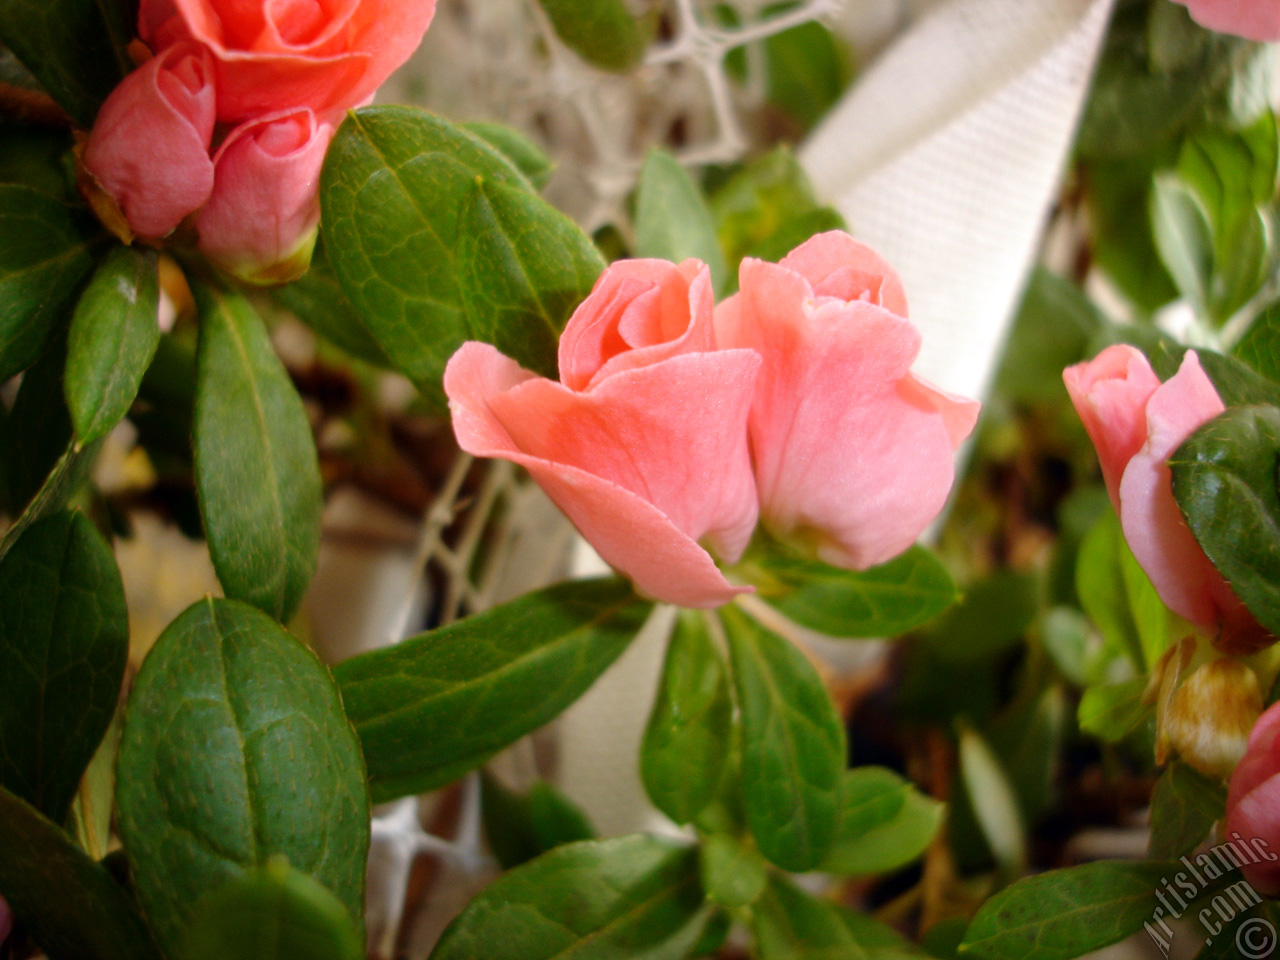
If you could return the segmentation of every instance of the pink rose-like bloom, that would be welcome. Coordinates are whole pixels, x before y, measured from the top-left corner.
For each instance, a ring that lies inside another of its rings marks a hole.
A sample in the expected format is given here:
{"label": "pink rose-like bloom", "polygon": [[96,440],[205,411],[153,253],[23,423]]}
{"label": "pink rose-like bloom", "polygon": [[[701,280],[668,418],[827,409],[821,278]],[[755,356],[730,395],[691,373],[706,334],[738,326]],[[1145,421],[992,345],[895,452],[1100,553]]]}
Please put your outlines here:
{"label": "pink rose-like bloom", "polygon": [[215,121],[215,100],[212,59],[200,45],[184,42],[169,47],[126,77],[103,103],[83,151],[83,165],[102,189],[117,202],[134,234],[149,239],[163,238],[206,201],[213,187],[214,169],[208,153]]}
{"label": "pink rose-like bloom", "polygon": [[143,40],[157,49],[185,36],[207,45],[215,58],[219,121],[233,122],[268,113],[309,107],[322,116],[347,109],[366,100],[414,51],[434,16],[435,0],[141,0],[138,25]]}
{"label": "pink rose-like bloom", "polygon": [[1245,878],[1260,894],[1270,897],[1280,895],[1280,703],[1276,703],[1262,713],[1250,733],[1245,754],[1233,772],[1229,782],[1226,813],[1226,829],[1229,836],[1237,833],[1259,862],[1244,864],[1243,871]]}
{"label": "pink rose-like bloom", "polygon": [[686,607],[715,607],[750,589],[730,584],[699,542],[705,540],[726,562],[737,560],[749,540],[758,514],[748,451],[746,421],[761,359],[750,350],[717,350],[712,320],[713,300],[708,269],[695,259],[676,265],[661,260],[633,260],[611,264],[570,319],[559,345],[560,383],[533,375],[486,343],[465,343],[449,361],[443,381],[461,448],[477,456],[503,458],[523,466],[605,560],[650,597]]}
{"label": "pink rose-like bloom", "polygon": [[318,183],[321,166],[334,129],[331,124],[319,121],[311,110],[305,109],[270,115],[241,124],[230,133],[214,158],[215,182],[209,199],[196,218],[200,250],[221,266],[248,282],[281,283],[297,277],[307,268],[319,223]]}
{"label": "pink rose-like bloom", "polygon": [[1106,486],[1129,546],[1166,605],[1185,619],[1204,628],[1221,631],[1220,642],[1226,649],[1241,651],[1256,649],[1274,639],[1258,624],[1200,548],[1173,497],[1171,473],[1166,461],[1191,433],[1225,409],[1217,391],[1201,367],[1196,353],[1188,350],[1177,373],[1162,385],[1142,352],[1129,345],[1113,345],[1090,361],[1067,368],[1063,375],[1068,393],[1097,451]]}
{"label": "pink rose-like bloom", "polygon": [[1197,23],[1211,30],[1235,35],[1257,41],[1271,41],[1280,40],[1280,0],[1175,0],[1186,6],[1192,17]]}
{"label": "pink rose-like bloom", "polygon": [[886,561],[909,547],[942,509],[954,480],[953,452],[975,426],[979,403],[947,394],[911,373],[920,345],[920,335],[907,318],[903,286],[891,266],[868,247],[835,230],[811,238],[777,264],[746,258],[740,267],[740,292],[719,305],[714,319],[719,346],[753,349],[764,358],[749,423],[762,520],[774,535],[804,544],[827,563],[858,570]]}

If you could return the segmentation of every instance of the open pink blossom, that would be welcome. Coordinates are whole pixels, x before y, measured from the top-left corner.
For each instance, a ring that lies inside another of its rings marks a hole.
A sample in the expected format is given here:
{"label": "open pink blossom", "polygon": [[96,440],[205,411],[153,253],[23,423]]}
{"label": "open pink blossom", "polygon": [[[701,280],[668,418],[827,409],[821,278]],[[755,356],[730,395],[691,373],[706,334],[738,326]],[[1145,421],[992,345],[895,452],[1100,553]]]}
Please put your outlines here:
{"label": "open pink blossom", "polygon": [[184,218],[199,208],[209,196],[214,182],[213,164],[208,153],[215,121],[215,100],[212,59],[199,44],[184,42],[170,46],[126,77],[113,91],[101,107],[83,152],[83,165],[101,189],[117,203],[134,235],[158,240],[173,231]]}
{"label": "open pink blossom", "polygon": [[318,186],[321,167],[334,130],[331,124],[318,121],[312,110],[304,108],[245,121],[227,136],[214,159],[215,177],[212,193],[196,219],[200,250],[239,278],[255,283],[282,283],[295,278],[307,269],[317,233],[319,218]]}
{"label": "open pink blossom", "polygon": [[218,95],[218,118],[227,123],[258,115],[309,106],[321,117],[366,101],[383,81],[414,52],[433,17],[436,0],[141,0],[138,25],[143,40],[158,49],[180,38],[192,38],[206,45],[215,57]]}
{"label": "open pink blossom", "polygon": [[889,559],[909,547],[942,509],[954,480],[953,452],[975,426],[979,403],[947,394],[913,374],[910,368],[920,348],[920,334],[906,318],[906,299],[896,273],[879,255],[842,232],[834,231],[813,237],[777,264],[746,258],[740,267],[740,292],[719,305],[714,320],[720,346],[753,349],[764,358],[749,423],[762,520],[774,535],[802,543],[829,564],[861,570]]}
{"label": "open pink blossom", "polygon": [[1233,772],[1229,782],[1226,811],[1226,827],[1229,839],[1246,844],[1253,855],[1243,867],[1244,877],[1259,893],[1269,897],[1280,896],[1280,702],[1263,711],[1250,733],[1245,754]]}
{"label": "open pink blossom", "polygon": [[1174,0],[1187,7],[1193,19],[1204,27],[1220,32],[1232,34],[1256,41],[1271,41],[1280,40],[1280,0]]}
{"label": "open pink blossom", "polygon": [[1187,351],[1177,373],[1162,385],[1144,355],[1134,347],[1114,344],[1091,361],[1068,368],[1063,374],[1067,390],[1096,448],[1105,481],[1129,547],[1167,606],[1189,621],[1220,634],[1220,645],[1229,650],[1251,650],[1271,642],[1271,636],[1258,624],[1200,548],[1174,500],[1168,459],[1193,431],[1225,409],[1217,391],[1204,372],[1194,351]]}
{"label": "open pink blossom", "polygon": [[693,259],[678,266],[660,260],[635,260],[610,265],[565,327],[559,350],[560,383],[533,375],[486,343],[467,342],[451,357],[443,381],[461,448],[477,456],[505,458],[524,467],[608,563],[630,578],[643,594],[686,607],[715,607],[750,588],[729,584],[700,540],[729,563],[741,556],[755,526],[757,507],[747,445],[746,420],[761,359],[750,350],[715,350],[709,271]]}

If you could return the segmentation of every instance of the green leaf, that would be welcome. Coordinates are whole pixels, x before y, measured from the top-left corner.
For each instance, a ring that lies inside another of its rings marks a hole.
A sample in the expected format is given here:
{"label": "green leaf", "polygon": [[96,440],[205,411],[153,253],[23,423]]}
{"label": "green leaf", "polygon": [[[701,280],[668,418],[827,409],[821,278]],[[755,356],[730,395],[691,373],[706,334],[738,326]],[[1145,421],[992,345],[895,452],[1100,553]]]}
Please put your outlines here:
{"label": "green leaf", "polygon": [[358,930],[341,902],[330,891],[309,876],[290,867],[284,857],[272,857],[262,868],[252,869],[222,885],[202,901],[187,937],[183,960],[363,960],[365,954]]}
{"label": "green leaf", "polygon": [[69,332],[65,387],[66,399],[79,444],[86,444],[104,435],[128,412],[146,370],[155,353],[160,337],[158,260],[155,251],[142,247],[115,247],[101,263],[77,303]]}
{"label": "green leaf", "polygon": [[208,599],[193,604],[164,631],[140,668],[128,703],[118,765],[117,802],[119,827],[140,901],[165,952],[175,954],[204,894],[278,854],[331,890],[354,919],[362,917],[365,863],[369,840],[369,807],[359,743],[344,716],[337,688],[315,655],[259,610],[237,601]]}
{"label": "green leaf", "polygon": [[[1141,311],[1152,313],[1176,297],[1178,292],[1156,249],[1151,218],[1147,216],[1135,216],[1133,210],[1146,210],[1148,206],[1153,159],[1145,161],[1117,161],[1092,164],[1086,173],[1090,197],[1089,210],[1094,255],[1099,265],[1124,295]],[[1060,374],[1053,379],[1060,382]]]}
{"label": "green leaf", "polygon": [[548,184],[554,169],[554,162],[537,146],[518,130],[501,124],[486,122],[469,122],[461,125],[463,129],[485,141],[503,155],[526,177],[536,190],[541,191]]}
{"label": "green leaf", "polygon": [[963,599],[927,630],[925,639],[930,648],[942,659],[953,661],[980,659],[994,656],[1019,643],[1032,625],[1038,608],[1038,582],[1035,575],[1003,570],[966,588]]}
{"label": "green leaf", "polygon": [[850,80],[851,74],[846,55],[837,38],[828,27],[819,22],[808,22],[770,36],[764,42],[767,71],[767,98],[798,124],[802,131],[806,131],[817,123],[837,101]]}
{"label": "green leaf", "polygon": [[91,246],[96,234],[92,219],[80,208],[73,207],[30,187],[13,184],[0,184],[0,384],[36,360],[56,323],[70,305],[80,282],[93,265]]}
{"label": "green leaf", "polygon": [[637,67],[654,36],[657,21],[655,16],[646,16],[638,19],[632,16],[624,0],[538,0],[560,39],[587,62],[606,70],[622,73]]}
{"label": "green leaf", "polygon": [[475,184],[462,214],[456,256],[463,303],[472,338],[488,342],[509,355],[536,358],[539,371],[554,371],[560,331],[578,303],[587,295],[606,264],[580,228],[540,198],[521,187],[482,180]]}
{"label": "green leaf", "polygon": [[959,595],[950,574],[936,556],[924,547],[913,546],[896,558],[863,571],[844,570],[816,561],[796,559],[775,554],[762,557],[763,578],[759,584],[762,598],[799,625],[836,637],[859,638],[895,637],[928,622],[957,600]]}
{"label": "green leaf", "polygon": [[774,874],[770,878],[768,887],[752,912],[751,921],[757,949],[762,960],[861,960],[870,956],[859,944],[850,928],[844,923],[842,913],[834,903],[811,896],[780,875]]}
{"label": "green leaf", "polygon": [[101,103],[133,66],[125,48],[136,33],[136,3],[105,3],[94,0],[10,0],[0,7],[0,39],[34,75],[44,88],[83,129],[91,128]]}
{"label": "green leaf", "polygon": [[971,809],[982,832],[982,836],[1000,868],[1006,876],[1017,876],[1025,869],[1027,861],[1027,841],[1025,819],[1012,783],[1006,770],[985,739],[969,725],[961,724],[959,732],[959,763],[961,778]]}
{"label": "green leaf", "polygon": [[560,847],[500,877],[476,897],[448,927],[431,956],[431,960],[589,960],[644,956],[648,960],[684,960],[700,936],[709,916],[699,887],[696,854],[691,848],[654,837],[637,835],[598,841],[587,841]]}
{"label": "green leaf", "polygon": [[699,847],[699,862],[703,886],[710,900],[729,909],[747,906],[755,902],[763,891],[768,879],[768,865],[756,849],[739,838],[728,834],[714,833],[704,838]]}
{"label": "green leaf", "polygon": [[[65,454],[73,439],[70,417],[64,398],[63,378],[66,360],[65,339],[56,335],[38,360],[25,371],[8,421],[9,447],[5,463],[0,465],[7,472],[10,495],[15,508],[26,506],[47,484],[55,466]],[[62,505],[50,505],[56,510]]]}
{"label": "green leaf", "polygon": [[708,633],[705,618],[697,611],[681,611],[668,646],[658,691],[641,746],[639,771],[647,794],[656,807],[678,824],[689,823],[715,798],[724,773],[731,740],[732,704],[724,663]]}
{"label": "green leaf", "polygon": [[389,647],[349,659],[335,667],[346,710],[360,736],[370,773],[371,789],[376,802],[425,791],[451,781],[523,735],[552,720],[582,694],[625,649],[651,609],[636,598],[628,583],[611,578],[560,584]]}
{"label": "green leaf", "polygon": [[[327,256],[344,291],[385,354],[422,389],[426,398],[443,409],[442,373],[450,356],[466,340],[487,339],[527,368],[546,375],[555,375],[555,338],[577,300],[586,295],[603,264],[589,239],[558,211],[531,193],[520,195],[529,183],[511,163],[483,140],[424,111],[401,107],[370,107],[350,114],[333,140],[322,172],[320,193]],[[488,312],[495,307],[504,313],[501,322]],[[530,316],[538,321],[526,330]]]}
{"label": "green leaf", "polygon": [[699,259],[709,267],[713,287],[717,292],[725,290],[727,267],[718,239],[715,222],[700,190],[678,161],[668,153],[656,149],[649,152],[641,172],[636,196],[635,225],[636,235],[635,256],[661,258],[677,263],[689,258]]}
{"label": "green leaf", "polygon": [[322,244],[317,244],[310,267],[302,277],[291,283],[273,288],[271,294],[275,300],[313,330],[353,356],[380,367],[394,367],[346,296],[324,257]]}
{"label": "green leaf", "polygon": [[1277,469],[1280,464],[1280,409],[1271,405],[1230,408],[1191,435],[1170,459],[1175,499],[1201,547],[1261,625],[1274,635],[1280,635],[1280,496]]}
{"label": "green leaf", "polygon": [[106,870],[73,844],[63,831],[22,800],[0,786],[0,892],[19,921],[26,926],[51,960],[159,960],[159,955],[129,895],[115,881]]}
{"label": "green leaf", "polygon": [[1115,511],[1106,510],[1082,541],[1077,558],[1076,573],[1076,590],[1083,609],[1112,648],[1126,653],[1136,671],[1145,672],[1150,665],[1129,605],[1129,599],[1124,571],[1124,555],[1128,550]]}
{"label": "green leaf", "polygon": [[1120,741],[1137,727],[1148,713],[1148,707],[1141,702],[1147,681],[1141,677],[1134,679],[1091,687],[1085,691],[1081,699],[1078,712],[1078,722],[1081,730],[1112,743]]}
{"label": "green leaf", "polygon": [[1231,351],[1234,356],[1250,366],[1253,370],[1275,382],[1280,382],[1280,301],[1272,303],[1255,318],[1241,339]]}
{"label": "green leaf", "polygon": [[1158,905],[1155,894],[1164,879],[1181,868],[1177,862],[1141,862],[1104,860],[1027,877],[1002,891],[983,904],[971,923],[960,951],[961,955],[996,960],[1070,960],[1118,941],[1150,921]]}
{"label": "green leaf", "polygon": [[762,853],[776,865],[797,872],[816,867],[834,845],[839,821],[841,779],[847,750],[842,722],[819,676],[802,653],[731,606],[721,609],[728,638],[742,727],[742,792],[747,821]]}
{"label": "green leaf", "polygon": [[65,504],[68,492],[76,487],[92,464],[97,452],[96,445],[79,451],[68,447],[55,463],[42,485],[30,499],[21,513],[0,538],[0,560],[2,560],[28,527],[43,517],[62,508]]}
{"label": "green leaf", "polygon": [[909,782],[887,768],[866,765],[845,772],[842,790],[843,801],[837,838],[834,846],[820,866],[824,872],[857,876],[884,873],[900,868],[920,856],[932,841],[941,825],[946,805],[921,793]]}
{"label": "green leaf", "polygon": [[1024,403],[1060,403],[1067,398],[1061,375],[1064,368],[1085,358],[1088,354],[1090,342],[1107,321],[1079,286],[1043,268],[1036,268],[1031,276],[1009,334],[996,379],[996,390],[1012,400]]}
{"label": "green leaf", "polygon": [[531,860],[541,854],[563,844],[595,838],[595,832],[587,816],[571,801],[553,786],[545,781],[535,782],[524,796],[509,789],[487,772],[482,772],[482,814],[486,839],[493,854],[504,869],[509,869]]}
{"label": "green leaf", "polygon": [[1215,822],[1224,815],[1227,793],[1221,784],[1211,781],[1185,763],[1175,761],[1169,764],[1157,782],[1152,796],[1150,840],[1148,854],[1152,859],[1174,859],[1190,852],[1203,840]]}
{"label": "green leaf", "polygon": [[287,620],[302,598],[315,568],[319,543],[321,484],[314,441],[303,405],[253,308],[238,294],[199,283],[194,289],[201,317],[193,443],[200,510],[213,563],[227,596],[254,604],[280,620]]}
{"label": "green leaf", "polygon": [[115,712],[127,659],[129,634],[123,585],[110,549],[90,522],[80,513],[62,513],[46,518],[30,526],[0,563],[0,655],[6,667],[0,671],[0,783],[56,822],[64,822],[80,779]]}
{"label": "green leaf", "polygon": [[1125,540],[1118,543],[1121,572],[1128,601],[1128,608],[1137,632],[1146,664],[1155,665],[1169,644],[1169,612],[1146,573],[1133,555]]}
{"label": "green leaf", "polygon": [[[72,195],[64,161],[73,146],[69,131],[0,121],[0,183],[26,185],[59,200],[68,200]],[[10,83],[10,79],[0,70],[0,83]]]}
{"label": "green leaf", "polygon": [[1201,313],[1207,312],[1214,257],[1212,228],[1208,214],[1198,196],[1173,173],[1160,173],[1153,179],[1150,210],[1156,247],[1165,266],[1182,295]]}

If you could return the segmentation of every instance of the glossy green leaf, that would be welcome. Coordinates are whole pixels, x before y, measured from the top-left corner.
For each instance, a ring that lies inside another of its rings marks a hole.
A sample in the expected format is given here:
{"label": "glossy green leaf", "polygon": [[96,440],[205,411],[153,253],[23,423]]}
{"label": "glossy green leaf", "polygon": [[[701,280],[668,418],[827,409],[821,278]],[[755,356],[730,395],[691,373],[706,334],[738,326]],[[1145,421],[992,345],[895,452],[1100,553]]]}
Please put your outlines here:
{"label": "glossy green leaf", "polygon": [[985,902],[971,922],[960,955],[992,960],[1070,960],[1118,941],[1150,921],[1158,905],[1155,895],[1164,879],[1182,868],[1177,862],[1143,862],[1104,860],[1069,868],[1055,870],[1022,879]]}
{"label": "glossy green leaf", "polygon": [[844,570],[816,561],[805,561],[774,555],[763,558],[764,578],[759,585],[762,598],[798,624],[834,637],[861,638],[894,637],[927,623],[956,601],[959,595],[950,574],[932,552],[915,545],[896,558],[863,571]]}
{"label": "glossy green leaf", "polygon": [[1233,349],[1232,354],[1262,375],[1276,382],[1280,382],[1280,301],[1271,304],[1254,319],[1243,336]]}
{"label": "glossy green leaf", "polygon": [[155,251],[144,247],[115,247],[101,263],[76,305],[68,337],[65,394],[78,442],[85,444],[105,434],[128,412],[146,370],[155,353],[160,337],[158,260]]}
{"label": "glossy green leaf", "polygon": [[[531,193],[520,195],[529,182],[502,154],[474,135],[424,111],[401,107],[369,107],[350,114],[327,152],[320,188],[327,256],[347,296],[386,355],[422,389],[427,398],[443,408],[442,374],[447,360],[464,341],[484,338],[536,373],[556,374],[555,338],[577,300],[586,295],[603,264],[589,239],[558,211]],[[533,315],[539,322],[527,329],[522,325]]]}
{"label": "glossy green leaf", "polygon": [[843,724],[819,676],[802,652],[729,605],[721,610],[728,638],[742,727],[742,794],[748,824],[762,853],[779,867],[798,872],[816,867],[831,849],[837,834],[841,801],[840,788],[846,753]]}
{"label": "glossy green leaf", "polygon": [[691,848],[651,836],[638,835],[598,841],[587,841],[558,848],[500,877],[481,892],[451,923],[431,955],[431,960],[598,960],[637,956],[653,960],[684,960],[700,936],[710,914],[699,887],[696,854]]}
{"label": "glossy green leaf", "polygon": [[129,895],[105,870],[76,846],[63,831],[22,800],[0,786],[0,892],[20,922],[26,926],[51,960],[159,960],[160,956]]}
{"label": "glossy green leaf", "polygon": [[714,798],[723,776],[731,739],[732,702],[724,664],[707,630],[706,622],[700,612],[682,611],[671,636],[657,693],[640,751],[640,773],[646,792],[656,807],[677,823],[689,823]]}
{"label": "glossy green leaf", "polygon": [[900,868],[920,856],[932,841],[942,823],[946,805],[923,794],[911,783],[885,767],[865,766],[846,771],[844,775],[839,831],[834,847],[822,862],[821,869],[825,872],[848,875],[868,875],[887,872]]}
{"label": "glossy green leaf", "polygon": [[80,450],[67,448],[54,464],[46,478],[14,522],[6,530],[0,540],[0,561],[4,558],[12,547],[30,526],[42,518],[60,509],[65,505],[68,493],[80,483],[92,464],[98,449],[96,445]]}
{"label": "glossy green leaf", "polygon": [[1088,688],[1082,696],[1078,712],[1078,722],[1081,730],[1109,742],[1118,742],[1134,730],[1147,714],[1149,708],[1141,702],[1146,685],[1146,678],[1137,678]]}
{"label": "glossy green leaf", "polygon": [[747,906],[755,902],[764,890],[768,877],[768,864],[750,842],[725,833],[713,833],[703,839],[699,847],[699,861],[703,887],[709,899],[726,908],[735,908]]}
{"label": "glossy green leaf", "polygon": [[0,784],[26,800],[55,822],[63,823],[82,775],[115,712],[128,654],[129,632],[122,581],[110,549],[89,520],[79,513],[60,513],[31,525],[0,563],[0,658],[6,668],[0,671]]}
{"label": "glossy green leaf", "polygon": [[548,184],[554,169],[554,162],[537,146],[522,133],[514,128],[500,124],[485,122],[469,122],[461,125],[463,129],[485,141],[508,159],[529,181],[539,192]]}
{"label": "glossy green leaf", "polygon": [[554,786],[544,781],[535,782],[524,795],[509,789],[487,772],[482,772],[482,817],[489,848],[504,870],[516,867],[559,845],[594,838],[596,833],[585,813]]}
{"label": "glossy green leaf", "polygon": [[133,66],[125,48],[136,33],[136,2],[103,3],[92,0],[8,0],[0,9],[0,40],[32,72],[57,103],[85,130],[92,126],[100,104]]}
{"label": "glossy green leaf", "polygon": [[1213,266],[1213,236],[1208,214],[1198,196],[1173,173],[1157,174],[1153,182],[1150,207],[1155,243],[1165,266],[1183,296],[1202,312],[1207,310]]}
{"label": "glossy green leaf", "polygon": [[606,264],[579,227],[526,188],[482,180],[475,184],[462,214],[456,256],[463,305],[472,338],[490,343],[509,355],[536,358],[535,367],[545,372],[554,370],[560,332],[575,307],[587,295]]}
{"label": "glossy green leaf", "polygon": [[303,405],[253,308],[237,293],[198,284],[195,290],[201,318],[193,443],[200,510],[213,563],[227,596],[254,604],[278,619],[286,620],[300,602],[315,568],[319,543],[321,484],[314,441]]}
{"label": "glossy green leaf", "polygon": [[635,202],[635,256],[666,259],[676,263],[695,257],[708,265],[714,290],[723,291],[727,278],[727,267],[713,218],[701,191],[678,161],[668,153],[655,149],[648,154],[640,175]]}
{"label": "glossy green leaf", "polygon": [[1280,465],[1280,408],[1271,405],[1231,408],[1194,433],[1170,458],[1175,498],[1199,544],[1260,624],[1273,634],[1280,635],[1280,493],[1277,470]]}
{"label": "glossy green leaf", "polygon": [[616,72],[625,72],[639,65],[649,44],[653,39],[656,20],[654,16],[633,17],[625,0],[539,0],[558,37],[586,61],[603,69]]}
{"label": "glossy green leaf", "polygon": [[66,362],[65,339],[56,335],[37,361],[25,371],[8,421],[8,448],[6,460],[0,467],[6,471],[10,494],[15,507],[24,507],[47,485],[51,472],[73,443],[71,421],[64,397],[63,376]]}
{"label": "glossy green leaf", "polygon": [[306,273],[296,281],[273,289],[271,293],[275,300],[313,330],[352,355],[380,367],[394,367],[348,299],[324,256],[322,244],[317,244],[310,267]]}
{"label": "glossy green leaf", "polygon": [[835,904],[808,894],[783,877],[772,875],[767,889],[750,916],[760,960],[863,960],[872,956],[859,943],[850,929],[843,921],[842,912]]}
{"label": "glossy green leaf", "polygon": [[1020,642],[1031,626],[1038,608],[1038,581],[1034,575],[1004,570],[966,587],[962,600],[931,625],[925,636],[927,644],[942,659],[953,661],[980,659],[997,655]]}
{"label": "glossy green leaf", "polygon": [[27,367],[38,357],[57,321],[71,305],[80,282],[94,264],[90,249],[97,235],[92,218],[85,212],[28,186],[0,183],[0,383]]}
{"label": "glossy green leaf", "polygon": [[176,952],[204,894],[278,854],[331,890],[353,918],[362,918],[365,864],[369,840],[369,805],[359,744],[344,715],[337,687],[315,655],[263,613],[238,601],[209,599],[195,603],[165,630],[141,666],[129,698],[119,758],[117,792],[118,822],[137,892],[159,943],[169,955]]}
{"label": "glossy green leaf", "polygon": [[1112,648],[1126,653],[1136,671],[1143,672],[1150,666],[1130,608],[1124,569],[1124,555],[1128,550],[1123,538],[1118,519],[1112,510],[1106,510],[1082,541],[1077,558],[1075,582],[1081,606]]}
{"label": "glossy green leaf", "polygon": [[202,901],[188,933],[181,960],[363,960],[365,955],[359,931],[341,902],[329,890],[309,876],[290,867],[283,857],[272,857],[263,867],[252,869],[222,885]]}
{"label": "glossy green leaf", "polygon": [[1227,793],[1221,784],[1211,781],[1185,763],[1171,762],[1156,783],[1151,802],[1151,833],[1148,852],[1151,859],[1174,859],[1190,852],[1203,840],[1215,822],[1224,815]]}
{"label": "glossy green leaf", "polygon": [[651,609],[638,601],[629,584],[613,578],[559,584],[390,647],[353,657],[334,668],[347,712],[361,738],[376,803],[432,789],[481,764],[496,751],[551,720],[577,699],[629,644]]}

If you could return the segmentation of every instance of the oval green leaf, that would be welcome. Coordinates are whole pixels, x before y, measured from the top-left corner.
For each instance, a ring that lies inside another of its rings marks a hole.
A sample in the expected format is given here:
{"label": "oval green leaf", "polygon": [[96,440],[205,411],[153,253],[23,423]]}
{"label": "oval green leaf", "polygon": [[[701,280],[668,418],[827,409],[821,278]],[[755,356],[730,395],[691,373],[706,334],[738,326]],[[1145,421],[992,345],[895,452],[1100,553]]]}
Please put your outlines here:
{"label": "oval green leaf", "polygon": [[234,601],[206,599],[189,608],[165,630],[144,662],[129,698],[118,766],[117,801],[119,824],[137,892],[161,947],[172,956],[181,945],[199,900],[208,892],[278,854],[331,890],[354,919],[362,916],[365,862],[369,840],[369,807],[359,743],[346,720],[336,686],[315,655],[259,610]]}
{"label": "oval green leaf", "polygon": [[55,822],[64,822],[81,777],[115,712],[128,654],[128,622],[122,581],[110,549],[93,525],[80,513],[60,513],[31,524],[0,564],[0,660],[6,665],[0,672],[0,784],[22,797]]}
{"label": "oval green leaf", "polygon": [[85,212],[30,187],[14,184],[0,184],[0,383],[30,365],[39,355],[57,320],[69,306],[83,277],[88,273],[93,264],[90,247],[97,234],[92,220]]}
{"label": "oval green leaf", "polygon": [[159,955],[130,897],[105,870],[76,846],[63,831],[22,800],[0,786],[0,893],[51,960],[159,960]]}
{"label": "oval green leaf", "polygon": [[765,580],[761,587],[762,597],[795,623],[834,637],[855,638],[894,637],[927,623],[956,601],[959,595],[950,574],[934,554],[921,546],[914,546],[892,560],[863,571],[844,570],[816,561],[805,561],[779,556],[765,557]]}
{"label": "oval green leaf", "polygon": [[697,185],[674,157],[662,150],[651,150],[642,169],[637,189],[635,220],[636,237],[635,256],[659,258],[678,263],[688,258],[697,258],[708,265],[714,289],[723,293],[728,276],[724,254],[719,242],[715,222],[708,205]]}
{"label": "oval green leaf", "polygon": [[260,868],[249,871],[223,885],[203,901],[190,929],[182,960],[363,960],[365,955],[358,930],[341,902],[326,888],[307,875],[290,867],[284,858],[276,857]]}
{"label": "oval green leaf", "polygon": [[625,72],[639,65],[655,33],[656,17],[651,15],[638,19],[632,16],[624,0],[539,0],[558,37],[587,62],[608,71]]}
{"label": "oval green leaf", "polygon": [[[372,107],[351,113],[336,135],[326,157],[320,189],[327,255],[347,296],[386,355],[421,388],[429,401],[444,407],[441,379],[448,358],[467,339],[488,339],[529,369],[552,376],[556,367],[555,338],[576,301],[586,295],[603,264],[589,239],[560,213],[533,194],[525,177],[501,154],[483,140],[424,111],[402,107]],[[537,318],[532,328],[522,326],[531,314]],[[497,257],[490,263],[482,259],[490,251]]]}
{"label": "oval green leaf", "polygon": [[867,960],[870,956],[843,920],[843,912],[832,902],[812,896],[781,876],[774,874],[752,913],[752,927],[761,960]]}
{"label": "oval green leaf", "polygon": [[1280,492],[1280,406],[1249,406],[1230,408],[1191,435],[1169,460],[1175,499],[1201,547],[1261,625],[1275,636],[1280,636]]}
{"label": "oval green leaf", "polygon": [[1204,839],[1215,822],[1225,814],[1226,792],[1221,784],[1210,780],[1185,763],[1176,761],[1169,764],[1157,782],[1151,800],[1149,855],[1152,859],[1174,859],[1190,852]]}
{"label": "oval green leaf", "polygon": [[362,741],[375,803],[433,789],[480,765],[493,753],[559,715],[622,653],[642,624],[651,607],[639,601],[628,583],[613,578],[560,584],[389,647],[354,657],[334,667],[346,709]]}
{"label": "oval green leaf", "polygon": [[68,350],[64,390],[78,442],[84,445],[105,434],[128,412],[160,339],[158,258],[154,250],[143,247],[115,247],[101,263],[76,305],[68,337]]}
{"label": "oval green leaf", "polygon": [[840,788],[847,750],[842,722],[817,672],[801,652],[729,605],[721,610],[728,638],[742,729],[741,791],[748,824],[763,855],[779,866],[798,873],[818,866],[836,839],[840,806]]}
{"label": "oval green leaf", "polygon": [[315,445],[302,403],[253,308],[239,295],[199,283],[194,289],[201,318],[193,438],[197,490],[204,527],[215,569],[227,596],[254,604],[281,621],[288,618],[301,600],[315,568],[319,543],[321,485]]}
{"label": "oval green leaf", "polygon": [[724,773],[731,737],[732,703],[724,664],[707,631],[705,618],[697,611],[681,611],[669,643],[657,695],[641,746],[640,773],[646,792],[656,807],[677,823],[688,823],[714,799]]}
{"label": "oval green leaf", "polygon": [[709,916],[699,885],[695,850],[660,838],[638,835],[599,841],[587,841],[560,847],[502,876],[477,896],[447,928],[430,960],[605,960],[609,958],[642,956],[649,960],[684,960],[698,940]]}
{"label": "oval green leaf", "polygon": [[895,870],[920,856],[927,848],[941,826],[945,810],[944,804],[920,792],[911,783],[887,768],[867,766],[846,771],[842,791],[843,804],[837,841],[821,865],[824,872],[851,875],[868,875]]}

